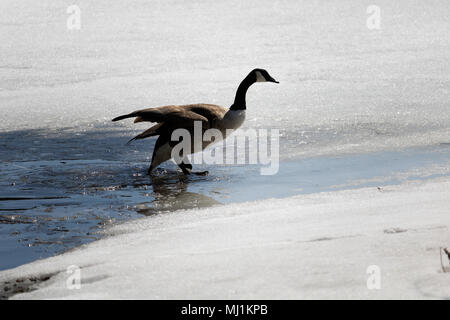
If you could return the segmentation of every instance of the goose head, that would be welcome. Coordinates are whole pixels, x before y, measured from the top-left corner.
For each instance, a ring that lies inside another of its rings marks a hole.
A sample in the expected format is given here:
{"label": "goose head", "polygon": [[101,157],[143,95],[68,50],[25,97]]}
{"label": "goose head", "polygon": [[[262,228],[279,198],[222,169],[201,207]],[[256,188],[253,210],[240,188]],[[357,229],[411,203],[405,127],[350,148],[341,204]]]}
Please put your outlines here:
{"label": "goose head", "polygon": [[272,78],[266,70],[262,69],[256,69],[252,70],[250,74],[251,74],[254,76],[255,82],[267,82],[280,83],[273,78]]}
{"label": "goose head", "polygon": [[242,81],[239,86],[236,93],[235,100],[233,104],[230,108],[230,110],[246,110],[246,93],[249,87],[253,84],[257,82],[267,82],[280,83],[273,78],[272,78],[266,70],[257,68],[251,71]]}

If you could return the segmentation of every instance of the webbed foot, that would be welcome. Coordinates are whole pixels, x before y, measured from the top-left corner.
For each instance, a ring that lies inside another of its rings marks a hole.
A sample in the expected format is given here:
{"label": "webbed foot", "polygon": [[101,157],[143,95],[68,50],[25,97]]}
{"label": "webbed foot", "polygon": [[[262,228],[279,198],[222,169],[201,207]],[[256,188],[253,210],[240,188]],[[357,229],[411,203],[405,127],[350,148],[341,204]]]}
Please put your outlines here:
{"label": "webbed foot", "polygon": [[205,176],[209,175],[209,171],[203,171],[201,172],[192,172],[193,174],[201,176]]}

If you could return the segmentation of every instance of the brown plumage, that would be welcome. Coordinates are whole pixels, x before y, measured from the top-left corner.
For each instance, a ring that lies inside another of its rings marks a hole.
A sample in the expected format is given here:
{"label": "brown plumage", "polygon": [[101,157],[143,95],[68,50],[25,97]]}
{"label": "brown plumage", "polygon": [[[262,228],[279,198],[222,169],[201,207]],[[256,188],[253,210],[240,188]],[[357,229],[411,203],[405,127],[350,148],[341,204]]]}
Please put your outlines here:
{"label": "brown plumage", "polygon": [[[161,163],[170,159],[170,155],[165,151],[162,156],[157,154],[158,150],[167,143],[171,144],[170,138],[174,130],[182,128],[190,131],[192,136],[195,121],[202,121],[202,131],[216,127],[218,122],[223,119],[228,109],[217,105],[207,104],[192,104],[177,106],[175,105],[144,109],[135,111],[129,114],[116,117],[111,121],[117,121],[129,118],[135,117],[134,123],[139,122],[156,122],[158,123],[140,134],[129,140],[127,144],[135,140],[142,139],[154,136],[159,136],[155,146],[152,158],[152,162],[149,171],[150,172]],[[190,164],[185,163],[180,166],[186,174],[193,168]],[[209,143],[204,143],[205,148]],[[184,166],[188,166],[187,170]]]}
{"label": "brown plumage", "polygon": [[[278,82],[271,77],[265,69],[254,69],[245,77],[238,87],[233,105],[229,109],[216,105],[206,104],[173,105],[139,110],[115,118],[111,121],[117,121],[129,118],[135,118],[134,122],[156,122],[157,124],[138,135],[129,141],[155,136],[159,136],[155,144],[151,164],[149,169],[149,173],[161,163],[172,158],[172,149],[179,142],[171,140],[172,134],[176,129],[187,129],[191,134],[191,153],[196,152],[193,148],[195,144],[194,139],[194,124],[197,120],[202,122],[202,128],[203,132],[211,128],[217,129],[222,132],[222,137],[227,137],[228,129],[235,130],[242,124],[245,118],[245,111],[246,107],[245,96],[248,88],[255,82]],[[184,154],[179,166],[185,174],[190,174],[192,169],[186,154]],[[202,149],[216,141],[201,141]]]}
{"label": "brown plumage", "polygon": [[161,123],[162,122],[171,122],[182,126],[185,125],[190,125],[195,121],[200,121],[207,122],[222,117],[228,110],[220,106],[208,104],[193,104],[189,105],[185,105],[177,106],[175,105],[144,109],[132,112],[132,113],[114,118],[112,121],[117,121],[136,116],[135,123],[144,121]]}

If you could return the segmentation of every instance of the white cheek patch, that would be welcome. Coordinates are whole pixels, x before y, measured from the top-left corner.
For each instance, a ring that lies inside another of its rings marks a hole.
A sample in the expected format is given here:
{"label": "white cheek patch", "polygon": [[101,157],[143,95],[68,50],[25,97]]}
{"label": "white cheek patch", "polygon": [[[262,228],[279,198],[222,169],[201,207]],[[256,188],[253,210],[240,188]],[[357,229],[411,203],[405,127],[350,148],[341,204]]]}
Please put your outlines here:
{"label": "white cheek patch", "polygon": [[259,71],[256,71],[256,82],[266,82],[266,80],[263,76]]}

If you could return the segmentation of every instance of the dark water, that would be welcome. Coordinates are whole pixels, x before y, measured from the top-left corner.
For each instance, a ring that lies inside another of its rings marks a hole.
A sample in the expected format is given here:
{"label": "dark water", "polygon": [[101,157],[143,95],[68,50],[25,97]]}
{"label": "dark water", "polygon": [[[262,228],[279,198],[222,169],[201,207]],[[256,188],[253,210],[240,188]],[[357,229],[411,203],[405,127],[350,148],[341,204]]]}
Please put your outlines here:
{"label": "dark water", "polygon": [[[260,176],[258,166],[199,166],[197,170],[209,170],[209,176],[185,176],[178,172],[176,165],[168,162],[150,178],[146,173],[154,140],[149,140],[129,146],[124,145],[132,134],[128,131],[99,129],[87,132],[73,132],[69,129],[56,131],[30,130],[0,133],[0,270],[11,268],[37,259],[50,256],[99,238],[99,231],[106,225],[122,221],[181,209],[205,207],[229,203],[356,187],[385,185],[399,183],[398,177],[389,177],[395,173],[437,164],[447,164],[450,159],[450,147],[446,145],[392,152],[386,152],[358,155],[313,158],[281,163],[279,173],[273,176]],[[439,170],[432,175],[410,174],[407,179],[424,179],[448,174]],[[376,177],[388,177],[383,181],[363,181]],[[362,180],[347,186],[342,184]]]}

